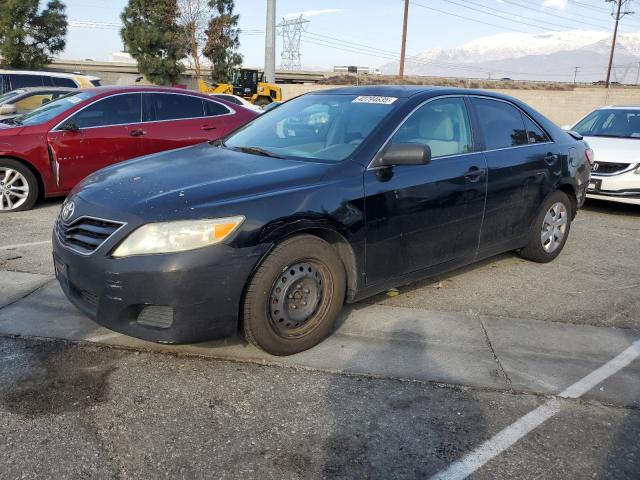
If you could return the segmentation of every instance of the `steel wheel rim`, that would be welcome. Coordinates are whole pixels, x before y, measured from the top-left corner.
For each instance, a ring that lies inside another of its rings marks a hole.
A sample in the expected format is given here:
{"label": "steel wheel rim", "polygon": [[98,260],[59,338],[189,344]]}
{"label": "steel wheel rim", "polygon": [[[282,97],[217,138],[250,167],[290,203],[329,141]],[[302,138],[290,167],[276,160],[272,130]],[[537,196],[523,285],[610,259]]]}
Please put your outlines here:
{"label": "steel wheel rim", "polygon": [[18,208],[26,202],[29,194],[29,188],[28,183],[23,174],[16,170],[8,167],[0,167],[0,210],[8,211]]}
{"label": "steel wheel rim", "polygon": [[327,306],[328,294],[326,286],[326,269],[321,265],[313,261],[301,261],[285,268],[275,281],[272,287],[269,298],[269,319],[274,332],[281,337],[290,339],[305,336],[320,324]]}
{"label": "steel wheel rim", "polygon": [[568,212],[566,206],[561,202],[555,202],[549,209],[544,217],[541,232],[541,241],[543,249],[548,253],[552,253],[558,249],[564,240],[568,223]]}

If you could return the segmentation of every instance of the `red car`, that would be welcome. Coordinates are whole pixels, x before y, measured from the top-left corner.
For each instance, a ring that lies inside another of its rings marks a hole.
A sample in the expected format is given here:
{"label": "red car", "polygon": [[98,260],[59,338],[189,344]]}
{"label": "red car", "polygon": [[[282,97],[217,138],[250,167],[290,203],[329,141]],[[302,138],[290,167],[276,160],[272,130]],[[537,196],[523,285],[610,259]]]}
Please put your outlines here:
{"label": "red car", "polygon": [[135,157],[218,139],[259,115],[240,106],[188,90],[152,87],[100,87],[76,92],[49,103],[29,113],[0,124],[0,212],[26,210],[32,207],[38,198],[66,195],[82,178],[103,167]]}

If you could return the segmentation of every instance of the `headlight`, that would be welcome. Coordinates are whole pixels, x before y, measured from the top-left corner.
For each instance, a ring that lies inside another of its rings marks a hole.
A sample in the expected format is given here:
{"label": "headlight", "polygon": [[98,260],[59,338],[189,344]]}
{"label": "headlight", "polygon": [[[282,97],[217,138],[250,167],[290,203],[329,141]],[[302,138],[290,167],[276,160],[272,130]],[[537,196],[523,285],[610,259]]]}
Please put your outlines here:
{"label": "headlight", "polygon": [[133,231],[116,249],[113,254],[114,257],[122,257],[137,255],[180,252],[199,248],[219,243],[228,237],[241,225],[245,218],[240,216],[226,218],[153,223],[144,225]]}

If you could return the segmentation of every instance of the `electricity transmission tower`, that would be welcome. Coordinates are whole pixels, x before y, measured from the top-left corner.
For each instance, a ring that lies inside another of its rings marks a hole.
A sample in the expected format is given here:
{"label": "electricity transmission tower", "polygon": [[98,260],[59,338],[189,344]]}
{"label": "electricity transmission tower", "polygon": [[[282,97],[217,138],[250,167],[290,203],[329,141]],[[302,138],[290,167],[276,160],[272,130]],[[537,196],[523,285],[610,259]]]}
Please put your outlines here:
{"label": "electricity transmission tower", "polygon": [[611,49],[606,81],[606,87],[609,88],[616,44],[619,24],[620,21],[624,16],[633,14],[634,12],[630,11],[629,8],[632,0],[604,0],[608,3],[612,3],[612,15],[615,21],[615,24]]}
{"label": "electricity transmission tower", "polygon": [[301,70],[301,60],[300,45],[303,32],[306,30],[310,22],[301,15],[293,19],[283,19],[277,26],[282,34],[283,46],[281,57],[281,68],[284,70]]}

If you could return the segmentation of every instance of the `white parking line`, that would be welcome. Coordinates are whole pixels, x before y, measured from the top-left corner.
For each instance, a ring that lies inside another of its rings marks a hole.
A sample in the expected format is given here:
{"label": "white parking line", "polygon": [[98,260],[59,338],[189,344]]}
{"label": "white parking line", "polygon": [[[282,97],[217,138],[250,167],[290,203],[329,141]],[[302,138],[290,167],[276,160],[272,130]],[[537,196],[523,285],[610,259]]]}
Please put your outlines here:
{"label": "white parking line", "polygon": [[122,335],[122,334],[115,332],[111,332],[109,333],[95,336],[87,338],[84,340],[91,342],[102,342],[109,339],[117,337]]}
{"label": "white parking line", "polygon": [[[431,480],[461,480],[467,477],[514,444],[561,410],[561,402],[557,399],[553,399],[530,412],[463,457],[444,470],[433,476]],[[563,398],[578,398],[640,357],[640,340],[638,340],[616,357],[572,385],[558,395]]]}
{"label": "white parking line", "polygon": [[50,244],[52,240],[44,240],[46,241],[31,242],[19,244],[0,246],[0,250],[14,249],[24,247],[35,246],[39,245]]}

